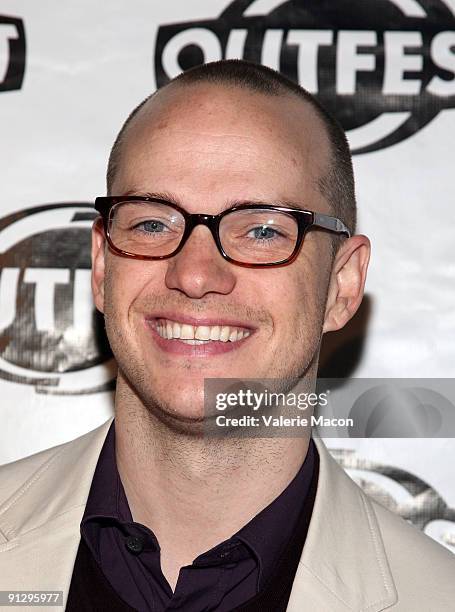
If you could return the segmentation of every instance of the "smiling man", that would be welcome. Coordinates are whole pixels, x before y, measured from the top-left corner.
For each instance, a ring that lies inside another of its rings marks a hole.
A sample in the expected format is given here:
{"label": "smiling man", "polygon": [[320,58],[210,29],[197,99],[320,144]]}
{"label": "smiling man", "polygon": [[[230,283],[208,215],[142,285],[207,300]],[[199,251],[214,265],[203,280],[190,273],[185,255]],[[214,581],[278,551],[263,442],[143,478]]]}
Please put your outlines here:
{"label": "smiling man", "polygon": [[224,61],[189,70],[141,104],[126,121],[112,149],[108,171],[108,196],[96,199],[100,216],[93,228],[93,290],[97,308],[104,313],[108,337],[119,367],[115,400],[115,420],[72,442],[8,466],[0,472],[4,502],[0,510],[1,589],[62,589],[68,610],[296,611],[399,610],[405,612],[450,610],[455,600],[452,554],[366,497],[333,461],[321,443],[312,441],[309,431],[294,437],[213,437],[201,435],[206,415],[203,380],[214,378],[302,378],[310,390],[315,386],[322,334],[342,328],[356,312],[362,299],[370,248],[367,237],[355,234],[355,197],[349,148],[342,130],[309,94],[268,68],[237,61]]}

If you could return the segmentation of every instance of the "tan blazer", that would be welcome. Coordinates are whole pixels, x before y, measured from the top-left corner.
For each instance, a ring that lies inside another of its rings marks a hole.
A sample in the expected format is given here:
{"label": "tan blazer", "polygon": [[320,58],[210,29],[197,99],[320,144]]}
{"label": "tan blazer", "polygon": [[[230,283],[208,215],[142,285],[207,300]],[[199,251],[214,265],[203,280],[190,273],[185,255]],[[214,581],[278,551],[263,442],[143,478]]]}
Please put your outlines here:
{"label": "tan blazer", "polygon": [[[320,475],[313,514],[302,556],[295,578],[287,612],[341,612],[352,611],[376,612],[387,609],[403,612],[442,612],[455,611],[455,556],[410,525],[373,501],[350,479],[332,458],[321,442],[316,440],[320,458]],[[62,590],[66,601],[80,535],[79,527],[98,457],[110,424],[111,419],[99,428],[73,441],[42,452],[0,468],[0,590]],[[39,607],[40,610],[57,611],[55,607]],[[31,610],[24,607],[14,609]]]}

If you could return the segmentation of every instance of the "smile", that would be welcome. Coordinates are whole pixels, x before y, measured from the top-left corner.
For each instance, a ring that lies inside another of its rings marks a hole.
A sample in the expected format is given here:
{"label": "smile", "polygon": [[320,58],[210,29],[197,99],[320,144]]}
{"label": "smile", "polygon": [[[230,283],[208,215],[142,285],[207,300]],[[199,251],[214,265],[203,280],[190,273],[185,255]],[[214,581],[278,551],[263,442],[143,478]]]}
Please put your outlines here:
{"label": "smile", "polygon": [[169,340],[178,340],[186,344],[195,345],[207,344],[212,342],[233,343],[237,342],[249,336],[251,332],[248,329],[236,326],[224,325],[200,325],[196,326],[167,319],[160,318],[155,320],[154,328],[161,338]]}

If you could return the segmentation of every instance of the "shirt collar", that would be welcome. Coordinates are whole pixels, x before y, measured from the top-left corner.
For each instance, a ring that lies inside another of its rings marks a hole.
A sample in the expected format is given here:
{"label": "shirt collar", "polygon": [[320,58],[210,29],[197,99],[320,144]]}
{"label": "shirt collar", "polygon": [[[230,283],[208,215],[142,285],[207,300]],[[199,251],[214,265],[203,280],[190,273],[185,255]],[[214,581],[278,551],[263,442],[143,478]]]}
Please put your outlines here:
{"label": "shirt collar", "polygon": [[121,522],[132,522],[132,516],[118,471],[117,466],[115,452],[115,420],[113,420],[109,428],[105,441],[101,450],[94,474],[82,521],[84,523],[92,518],[108,518],[117,520]]}

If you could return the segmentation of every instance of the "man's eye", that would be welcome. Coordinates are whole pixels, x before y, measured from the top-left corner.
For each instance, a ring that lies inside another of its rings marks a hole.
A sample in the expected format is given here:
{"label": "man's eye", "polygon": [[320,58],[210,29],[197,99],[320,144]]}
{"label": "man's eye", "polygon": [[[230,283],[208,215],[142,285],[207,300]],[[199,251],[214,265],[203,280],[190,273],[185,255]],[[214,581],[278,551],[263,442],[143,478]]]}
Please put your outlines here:
{"label": "man's eye", "polygon": [[147,220],[139,223],[135,225],[133,229],[143,231],[149,233],[160,233],[167,230],[166,226],[161,221],[153,220]]}
{"label": "man's eye", "polygon": [[258,240],[268,240],[276,238],[280,235],[278,231],[270,227],[266,226],[260,226],[250,230],[247,234],[251,237]]}

